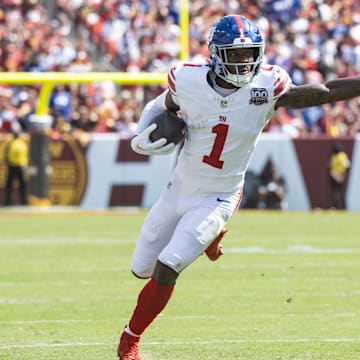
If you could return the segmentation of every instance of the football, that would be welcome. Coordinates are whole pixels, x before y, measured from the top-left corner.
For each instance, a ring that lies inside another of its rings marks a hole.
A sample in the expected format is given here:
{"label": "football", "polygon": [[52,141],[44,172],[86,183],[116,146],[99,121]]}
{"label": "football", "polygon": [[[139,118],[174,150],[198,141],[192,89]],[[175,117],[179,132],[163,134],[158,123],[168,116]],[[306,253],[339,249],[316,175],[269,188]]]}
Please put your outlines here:
{"label": "football", "polygon": [[157,127],[150,135],[150,139],[153,143],[161,138],[167,138],[167,144],[172,143],[177,144],[181,142],[185,135],[185,130],[186,126],[184,120],[179,117],[173,112],[165,110],[153,118],[149,125],[156,123]]}

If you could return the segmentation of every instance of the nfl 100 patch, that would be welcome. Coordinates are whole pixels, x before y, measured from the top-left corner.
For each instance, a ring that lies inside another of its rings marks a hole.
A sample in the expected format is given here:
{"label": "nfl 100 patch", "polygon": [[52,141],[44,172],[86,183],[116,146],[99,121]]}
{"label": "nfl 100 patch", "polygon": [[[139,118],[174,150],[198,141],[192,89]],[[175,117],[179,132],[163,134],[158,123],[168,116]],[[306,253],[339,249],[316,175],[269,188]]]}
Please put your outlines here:
{"label": "nfl 100 patch", "polygon": [[254,88],[252,89],[251,90],[251,96],[248,104],[261,105],[268,102],[268,93],[266,89],[264,88]]}

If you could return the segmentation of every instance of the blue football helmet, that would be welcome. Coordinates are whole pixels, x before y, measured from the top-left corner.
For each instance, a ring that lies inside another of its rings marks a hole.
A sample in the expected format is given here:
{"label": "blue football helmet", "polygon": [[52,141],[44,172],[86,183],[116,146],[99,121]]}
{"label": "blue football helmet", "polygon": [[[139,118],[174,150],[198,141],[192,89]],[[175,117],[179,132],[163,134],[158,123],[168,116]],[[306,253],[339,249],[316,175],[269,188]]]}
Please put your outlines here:
{"label": "blue football helmet", "polygon": [[[241,87],[249,83],[258,72],[260,68],[263,59],[265,46],[263,38],[257,26],[251,21],[241,15],[229,15],[222,18],[212,29],[209,35],[208,44],[210,55],[212,69],[219,77],[237,87]],[[252,48],[254,51],[254,62],[240,63],[229,63],[227,56],[227,51],[239,48]],[[251,71],[245,74],[241,73],[240,68],[251,65]],[[228,66],[236,69],[236,73],[230,72]]]}

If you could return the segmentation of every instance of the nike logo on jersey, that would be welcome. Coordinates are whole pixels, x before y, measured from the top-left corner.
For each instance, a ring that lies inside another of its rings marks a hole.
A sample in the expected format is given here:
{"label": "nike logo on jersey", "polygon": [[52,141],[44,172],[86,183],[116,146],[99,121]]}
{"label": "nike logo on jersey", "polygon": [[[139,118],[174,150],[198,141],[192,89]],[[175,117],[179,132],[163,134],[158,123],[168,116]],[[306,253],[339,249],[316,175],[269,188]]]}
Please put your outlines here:
{"label": "nike logo on jersey", "polygon": [[230,201],[226,199],[223,199],[219,197],[217,197],[217,201],[220,202],[225,202],[230,203]]}

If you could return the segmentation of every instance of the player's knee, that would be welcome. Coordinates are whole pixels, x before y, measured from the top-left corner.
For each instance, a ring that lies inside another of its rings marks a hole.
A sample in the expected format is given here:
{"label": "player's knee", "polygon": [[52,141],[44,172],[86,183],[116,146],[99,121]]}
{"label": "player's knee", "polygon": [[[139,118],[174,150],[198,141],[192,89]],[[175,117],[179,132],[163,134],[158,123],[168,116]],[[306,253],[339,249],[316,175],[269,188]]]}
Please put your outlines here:
{"label": "player's knee", "polygon": [[179,275],[178,273],[167,265],[166,265],[159,261],[157,261],[152,277],[156,280],[158,284],[165,285],[172,285],[176,283],[176,280]]}
{"label": "player's knee", "polygon": [[223,219],[223,217],[219,216],[215,213],[212,213],[201,223],[193,230],[191,235],[196,238],[199,243],[205,246],[209,244],[216,238],[223,228],[225,226],[226,220]]}
{"label": "player's knee", "polygon": [[154,264],[147,264],[139,261],[133,260],[131,267],[131,270],[134,275],[138,278],[142,279],[146,279],[151,277],[154,270]]}
{"label": "player's knee", "polygon": [[150,277],[151,276],[140,275],[133,270],[131,270],[132,273],[136,278],[141,279],[149,279]]}

